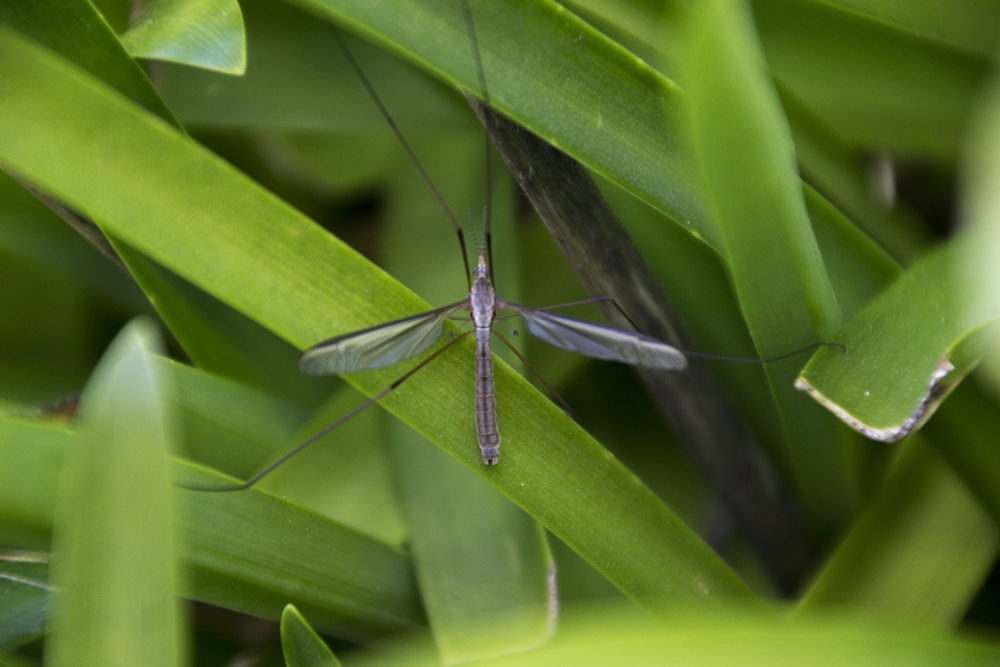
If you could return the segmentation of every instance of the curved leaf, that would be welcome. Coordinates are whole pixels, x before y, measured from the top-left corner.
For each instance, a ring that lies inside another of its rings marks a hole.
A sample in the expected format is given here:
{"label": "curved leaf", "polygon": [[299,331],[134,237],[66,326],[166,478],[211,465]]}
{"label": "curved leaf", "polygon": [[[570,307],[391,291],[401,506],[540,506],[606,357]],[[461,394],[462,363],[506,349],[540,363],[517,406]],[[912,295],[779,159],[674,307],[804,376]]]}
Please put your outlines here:
{"label": "curved leaf", "polygon": [[979,360],[975,350],[959,346],[963,341],[992,318],[961,313],[951,283],[951,266],[958,246],[953,242],[917,262],[839,331],[832,340],[845,346],[846,350],[827,348],[820,350],[805,367],[796,382],[796,387],[807,392],[853,428],[870,438],[888,442],[899,440],[920,427],[931,415],[944,398]]}
{"label": "curved leaf", "polygon": [[132,25],[121,37],[122,44],[133,57],[171,61],[241,76],[246,70],[246,41],[241,11],[237,0],[150,0]]}

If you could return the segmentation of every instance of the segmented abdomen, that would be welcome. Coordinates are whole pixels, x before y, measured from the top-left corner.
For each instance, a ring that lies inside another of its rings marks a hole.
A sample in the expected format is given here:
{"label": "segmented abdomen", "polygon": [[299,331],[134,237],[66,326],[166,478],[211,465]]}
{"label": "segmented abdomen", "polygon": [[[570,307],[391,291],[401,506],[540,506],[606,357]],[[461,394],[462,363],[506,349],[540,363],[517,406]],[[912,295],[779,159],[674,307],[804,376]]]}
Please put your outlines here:
{"label": "segmented abdomen", "polygon": [[487,465],[496,465],[499,460],[499,450],[500,438],[497,427],[495,391],[494,387],[492,357],[490,341],[491,328],[476,328],[477,345],[476,358],[476,408],[477,434],[483,462]]}

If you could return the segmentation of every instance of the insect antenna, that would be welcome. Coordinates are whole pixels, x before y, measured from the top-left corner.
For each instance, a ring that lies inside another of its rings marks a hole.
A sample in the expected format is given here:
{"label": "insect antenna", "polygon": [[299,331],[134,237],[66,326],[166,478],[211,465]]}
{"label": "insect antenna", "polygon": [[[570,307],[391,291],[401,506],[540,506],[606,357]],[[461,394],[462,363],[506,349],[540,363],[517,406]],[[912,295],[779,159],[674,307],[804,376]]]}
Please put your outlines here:
{"label": "insect antenna", "polygon": [[471,215],[471,210],[467,208],[467,213],[468,221],[474,244],[477,251],[478,252],[482,246],[480,246],[475,230],[473,219]]}
{"label": "insect antenna", "polygon": [[463,230],[456,217],[407,141],[371,83],[356,60],[339,30],[334,25],[327,25],[330,31],[349,64],[361,82],[414,165],[453,225],[457,234],[460,245],[468,285],[470,289],[472,284],[471,273]]}
{"label": "insect antenna", "polygon": [[[488,132],[484,131],[486,179],[485,190],[484,237],[491,282],[496,283],[492,250],[492,205],[493,165],[492,154],[493,144]],[[484,70],[472,13],[468,0],[462,0],[463,11],[473,55],[481,97],[487,105],[491,105],[490,97]]]}

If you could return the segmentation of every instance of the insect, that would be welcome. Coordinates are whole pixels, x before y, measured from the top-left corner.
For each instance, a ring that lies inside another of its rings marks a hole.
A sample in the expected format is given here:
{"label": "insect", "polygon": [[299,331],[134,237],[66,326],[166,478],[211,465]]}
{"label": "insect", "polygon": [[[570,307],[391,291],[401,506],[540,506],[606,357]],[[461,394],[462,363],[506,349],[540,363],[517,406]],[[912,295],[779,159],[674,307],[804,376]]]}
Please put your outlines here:
{"label": "insect", "polygon": [[[473,329],[454,338],[437,352],[442,352],[466,336],[476,333],[476,386],[475,400],[477,435],[483,463],[492,466],[499,462],[500,435],[498,431],[492,361],[491,338],[498,310],[509,309],[525,319],[530,333],[554,346],[595,358],[659,369],[678,370],[686,366],[685,356],[676,348],[649,336],[552,313],[547,311],[567,304],[541,309],[532,308],[507,301],[495,295],[485,251],[480,248],[469,297],[445,307],[330,339],[307,350],[299,361],[299,369],[306,374],[340,374],[382,368],[416,356],[428,350],[444,336],[444,323],[458,310],[469,311]],[[425,364],[421,364],[390,387],[394,387]]]}
{"label": "insect", "polygon": [[[363,330],[342,335],[315,345],[304,353],[299,362],[300,372],[312,375],[346,374],[387,367],[426,352],[443,338],[445,322],[457,311],[467,311],[474,328],[455,337],[431,357],[391,385],[387,393],[442,352],[473,332],[476,340],[475,405],[477,437],[483,463],[489,466],[497,465],[501,456],[493,373],[491,338],[498,311],[508,309],[525,319],[530,333],[554,346],[595,358],[658,369],[679,370],[686,366],[685,355],[672,346],[652,337],[549,312],[553,309],[575,304],[564,304],[537,309],[507,301],[497,295],[493,287],[489,203],[484,223],[485,248],[478,248],[478,265],[470,272],[461,227],[428,176],[338,32],[334,30],[333,35],[353,68],[456,228],[469,284],[469,294],[465,299],[447,306]],[[472,16],[467,2],[463,4],[482,94],[488,104],[488,91],[479,56]],[[491,181],[490,152],[487,146],[487,183]]]}

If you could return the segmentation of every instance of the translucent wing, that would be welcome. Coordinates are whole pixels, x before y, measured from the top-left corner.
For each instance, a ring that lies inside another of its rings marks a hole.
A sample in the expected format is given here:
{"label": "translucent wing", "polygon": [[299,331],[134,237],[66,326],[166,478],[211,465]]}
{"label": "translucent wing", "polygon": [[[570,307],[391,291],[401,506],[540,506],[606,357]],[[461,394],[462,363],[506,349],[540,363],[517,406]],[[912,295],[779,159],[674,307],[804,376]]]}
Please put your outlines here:
{"label": "translucent wing", "polygon": [[444,323],[451,314],[465,306],[467,302],[463,301],[445,307],[330,339],[314,346],[303,354],[298,364],[300,372],[311,375],[343,374],[386,367],[418,355],[433,346],[442,337]]}
{"label": "translucent wing", "polygon": [[591,357],[651,368],[670,370],[679,370],[686,367],[686,358],[679,350],[657,339],[640,333],[628,331],[506,302],[505,306],[517,311],[525,319],[530,333],[554,346]]}

